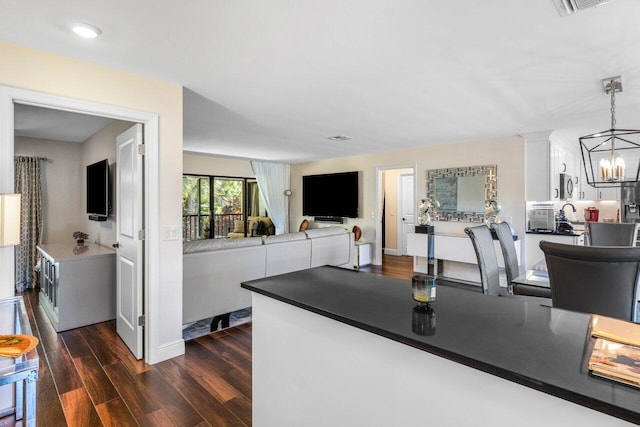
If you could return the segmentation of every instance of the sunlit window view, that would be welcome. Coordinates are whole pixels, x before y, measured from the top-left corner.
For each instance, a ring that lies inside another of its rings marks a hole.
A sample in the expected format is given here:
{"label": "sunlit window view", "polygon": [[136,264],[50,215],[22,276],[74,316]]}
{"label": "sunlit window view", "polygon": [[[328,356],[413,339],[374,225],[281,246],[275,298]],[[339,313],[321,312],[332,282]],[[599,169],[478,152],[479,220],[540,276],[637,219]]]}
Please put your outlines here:
{"label": "sunlit window view", "polygon": [[183,207],[183,241],[217,238],[227,238],[230,233],[240,229],[246,229],[239,224],[246,224],[248,215],[258,215],[260,211],[259,193],[255,179],[189,175],[183,175],[182,201]]}

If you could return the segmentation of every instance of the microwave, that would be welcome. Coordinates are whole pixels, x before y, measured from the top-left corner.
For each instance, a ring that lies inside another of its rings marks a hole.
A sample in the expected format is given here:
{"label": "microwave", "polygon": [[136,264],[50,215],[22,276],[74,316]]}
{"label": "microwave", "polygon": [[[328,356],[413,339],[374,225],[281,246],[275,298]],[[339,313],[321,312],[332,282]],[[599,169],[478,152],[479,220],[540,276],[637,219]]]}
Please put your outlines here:
{"label": "microwave", "polygon": [[565,173],[561,173],[559,178],[560,182],[559,189],[559,200],[565,200],[573,198],[574,184],[571,175]]}
{"label": "microwave", "polygon": [[555,231],[556,226],[555,221],[555,216],[554,209],[550,208],[541,208],[539,209],[531,209],[529,212],[529,230],[536,231],[542,231],[551,232]]}

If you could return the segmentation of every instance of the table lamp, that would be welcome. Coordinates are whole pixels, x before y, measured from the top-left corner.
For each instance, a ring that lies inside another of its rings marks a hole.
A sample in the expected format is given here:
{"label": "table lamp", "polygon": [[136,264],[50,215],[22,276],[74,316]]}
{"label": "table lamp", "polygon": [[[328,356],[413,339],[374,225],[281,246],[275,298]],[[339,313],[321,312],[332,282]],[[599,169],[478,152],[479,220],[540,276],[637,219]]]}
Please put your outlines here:
{"label": "table lamp", "polygon": [[0,194],[0,247],[12,246],[20,244],[20,218],[21,196],[20,194]]}

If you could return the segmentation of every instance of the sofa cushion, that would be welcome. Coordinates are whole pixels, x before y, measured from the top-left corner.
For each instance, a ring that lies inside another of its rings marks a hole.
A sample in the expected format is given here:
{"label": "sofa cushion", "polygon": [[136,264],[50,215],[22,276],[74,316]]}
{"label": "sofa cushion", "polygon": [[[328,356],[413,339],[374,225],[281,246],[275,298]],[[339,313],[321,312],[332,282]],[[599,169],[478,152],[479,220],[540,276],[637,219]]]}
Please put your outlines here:
{"label": "sofa cushion", "polygon": [[248,237],[250,238],[234,239],[208,239],[191,241],[183,243],[183,253],[188,253],[229,249],[243,247],[258,246],[262,245],[262,238],[258,237]]}
{"label": "sofa cushion", "polygon": [[260,216],[250,216],[246,219],[248,219],[248,233],[249,233],[255,230],[260,220],[264,223],[265,234],[270,235],[275,234],[274,230],[274,226],[272,221],[270,217]]}
{"label": "sofa cushion", "polygon": [[261,220],[258,220],[255,225],[255,229],[252,229],[252,235],[255,236],[260,236],[267,235],[267,232],[265,222]]}
{"label": "sofa cushion", "polygon": [[310,238],[329,236],[343,234],[344,234],[348,231],[341,227],[336,227],[330,226],[332,227],[328,227],[313,229],[308,229],[304,231],[309,239]]}
{"label": "sofa cushion", "polygon": [[235,220],[234,222],[234,226],[233,233],[244,233],[244,221],[242,220]]}
{"label": "sofa cushion", "polygon": [[288,233],[276,235],[269,236],[265,237],[264,242],[267,245],[277,243],[295,241],[301,240],[305,240],[308,238],[304,232],[297,232],[295,233]]}

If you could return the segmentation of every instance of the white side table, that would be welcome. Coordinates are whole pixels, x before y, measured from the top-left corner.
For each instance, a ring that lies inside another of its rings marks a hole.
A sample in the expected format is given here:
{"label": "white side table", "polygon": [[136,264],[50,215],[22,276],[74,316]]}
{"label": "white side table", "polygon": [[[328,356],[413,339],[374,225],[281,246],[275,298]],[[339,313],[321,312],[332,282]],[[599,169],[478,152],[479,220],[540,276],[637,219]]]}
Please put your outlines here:
{"label": "white side table", "polygon": [[358,269],[363,266],[370,265],[372,262],[372,243],[364,241],[355,241],[355,250],[354,269]]}

